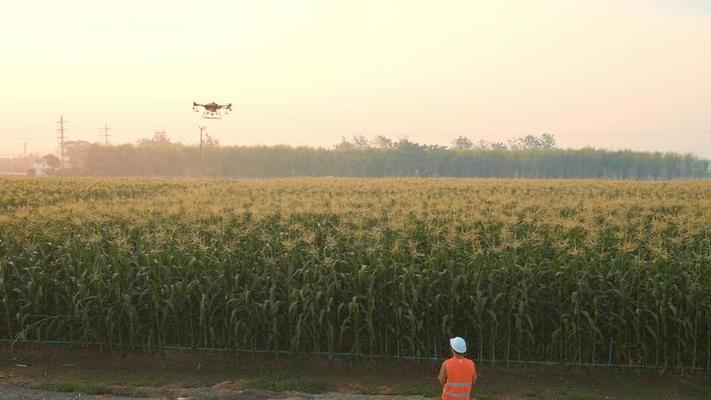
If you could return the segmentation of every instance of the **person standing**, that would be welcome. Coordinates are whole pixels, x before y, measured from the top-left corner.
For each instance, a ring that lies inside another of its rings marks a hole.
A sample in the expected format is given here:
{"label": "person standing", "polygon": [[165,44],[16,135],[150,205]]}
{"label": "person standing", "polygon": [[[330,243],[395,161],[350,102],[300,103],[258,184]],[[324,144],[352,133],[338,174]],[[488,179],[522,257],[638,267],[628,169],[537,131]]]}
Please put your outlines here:
{"label": "person standing", "polygon": [[463,357],[467,350],[466,343],[464,339],[460,337],[450,338],[450,344],[452,351],[452,357],[443,362],[438,377],[439,381],[443,388],[441,400],[459,400],[471,398],[471,393],[476,382],[477,376],[475,363],[471,360]]}

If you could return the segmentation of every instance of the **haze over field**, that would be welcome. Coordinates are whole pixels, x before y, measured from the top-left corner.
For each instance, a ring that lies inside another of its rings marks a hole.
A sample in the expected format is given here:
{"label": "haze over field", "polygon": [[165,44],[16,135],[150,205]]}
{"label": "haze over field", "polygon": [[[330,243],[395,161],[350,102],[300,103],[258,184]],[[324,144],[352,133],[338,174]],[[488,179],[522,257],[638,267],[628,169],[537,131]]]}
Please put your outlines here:
{"label": "haze over field", "polygon": [[[44,153],[56,150],[55,122],[61,114],[69,120],[69,139],[97,141],[104,122],[110,124],[113,143],[133,142],[163,128],[174,139],[196,144],[199,124],[224,144],[279,144],[332,146],[343,136],[405,136],[422,143],[445,144],[458,135],[495,141],[532,133],[554,133],[561,147],[595,147],[688,152],[711,158],[711,50],[711,3],[699,0],[595,1],[419,1],[312,1],[308,2],[266,1],[129,1],[111,2],[73,1],[9,2],[0,15],[0,157],[21,154],[23,141],[31,152]],[[205,121],[190,110],[192,101],[233,102],[234,113],[221,121]]]}

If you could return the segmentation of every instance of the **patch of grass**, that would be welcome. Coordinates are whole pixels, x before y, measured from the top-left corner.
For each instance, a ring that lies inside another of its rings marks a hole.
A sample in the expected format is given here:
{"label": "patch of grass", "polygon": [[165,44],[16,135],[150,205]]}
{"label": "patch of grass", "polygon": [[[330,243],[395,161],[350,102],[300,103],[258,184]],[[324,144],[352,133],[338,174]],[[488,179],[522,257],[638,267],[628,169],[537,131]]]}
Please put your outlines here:
{"label": "patch of grass", "polygon": [[247,385],[248,387],[256,389],[274,391],[296,391],[315,394],[324,393],[332,389],[332,385],[324,381],[312,378],[286,374],[287,373],[273,373],[257,376],[248,380]]}
{"label": "patch of grass", "polygon": [[558,390],[558,395],[560,400],[597,400],[603,398],[601,396],[583,392],[576,390],[564,389],[566,390]]}
{"label": "patch of grass", "polygon": [[93,382],[62,382],[55,385],[54,388],[56,391],[63,392],[71,392],[84,393],[92,395],[112,394],[111,388],[102,384],[97,383]]}
{"label": "patch of grass", "polygon": [[438,388],[433,385],[416,385],[401,386],[397,386],[393,388],[393,394],[406,395],[419,395],[427,397],[436,397],[441,395],[441,388]]}
{"label": "patch of grass", "polygon": [[358,391],[359,394],[370,395],[377,395],[381,393],[381,391],[379,387],[375,386],[365,386],[361,388]]}
{"label": "patch of grass", "polygon": [[195,377],[189,376],[187,377],[183,377],[179,378],[180,380],[180,387],[188,389],[193,388],[205,387],[214,385],[216,383],[220,383],[214,380],[202,379],[199,377]]}
{"label": "patch of grass", "polygon": [[171,377],[162,375],[158,372],[146,374],[146,371],[141,372],[131,371],[127,371],[123,369],[117,369],[116,371],[97,373],[92,377],[94,382],[101,383],[105,385],[116,386],[131,386],[154,387],[160,387],[171,383],[172,381]]}

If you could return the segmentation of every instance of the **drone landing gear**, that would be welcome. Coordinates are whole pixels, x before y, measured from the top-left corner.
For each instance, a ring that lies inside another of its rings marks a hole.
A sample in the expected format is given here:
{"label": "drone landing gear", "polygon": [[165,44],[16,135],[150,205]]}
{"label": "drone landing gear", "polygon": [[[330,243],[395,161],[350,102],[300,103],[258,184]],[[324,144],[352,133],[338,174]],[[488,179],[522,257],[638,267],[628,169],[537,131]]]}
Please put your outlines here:
{"label": "drone landing gear", "polygon": [[207,110],[202,113],[202,117],[208,119],[221,119],[222,117],[221,113],[219,111],[215,112],[207,111]]}

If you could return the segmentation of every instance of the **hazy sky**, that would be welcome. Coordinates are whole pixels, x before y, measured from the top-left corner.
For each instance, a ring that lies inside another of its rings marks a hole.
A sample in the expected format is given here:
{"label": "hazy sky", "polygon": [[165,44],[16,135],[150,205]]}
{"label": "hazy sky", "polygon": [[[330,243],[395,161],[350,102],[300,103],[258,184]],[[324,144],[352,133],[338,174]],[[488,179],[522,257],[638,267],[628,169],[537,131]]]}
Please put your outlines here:
{"label": "hazy sky", "polygon": [[[224,144],[281,144],[330,146],[351,135],[403,137],[426,143],[448,144],[457,135],[496,141],[527,134],[552,133],[563,147],[586,146],[691,152],[711,158],[711,0],[585,1],[561,0],[481,1],[337,1],[150,1],[3,1],[0,13],[0,156],[21,154],[23,141],[31,152],[56,151],[55,122],[62,114],[69,122],[68,138],[98,141],[103,122],[109,123],[112,143],[133,142],[163,128],[172,139],[196,144],[201,123]],[[232,102],[235,112],[219,121],[203,121],[191,108],[192,101]]]}

